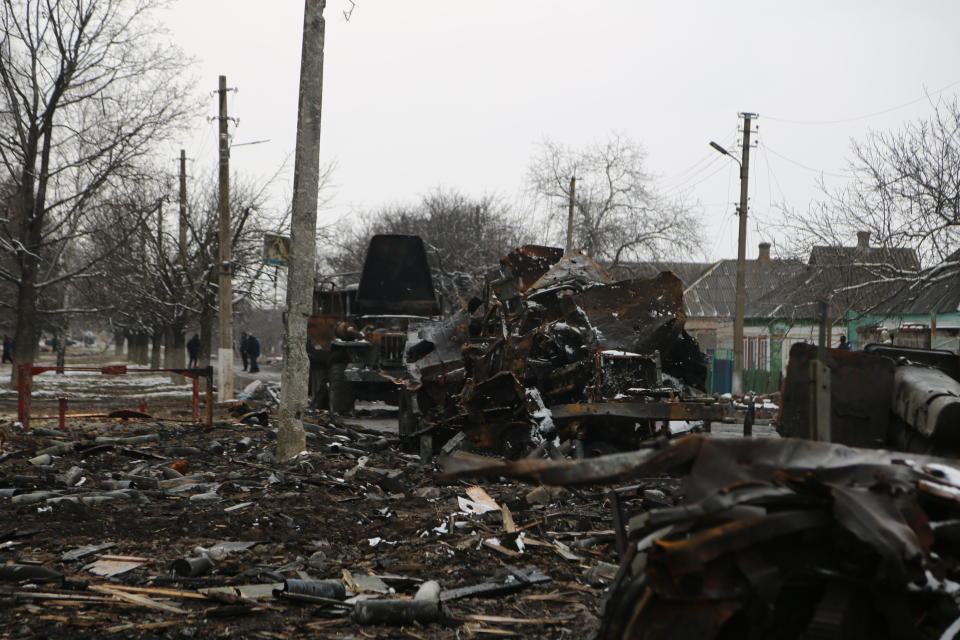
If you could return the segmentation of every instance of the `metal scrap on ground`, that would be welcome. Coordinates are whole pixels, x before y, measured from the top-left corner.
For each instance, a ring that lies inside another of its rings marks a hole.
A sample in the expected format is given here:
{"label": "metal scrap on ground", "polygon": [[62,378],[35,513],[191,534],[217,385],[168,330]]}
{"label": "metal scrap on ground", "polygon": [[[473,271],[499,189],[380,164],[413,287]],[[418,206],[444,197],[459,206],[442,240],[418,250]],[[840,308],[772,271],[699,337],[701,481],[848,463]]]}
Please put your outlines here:
{"label": "metal scrap on ground", "polygon": [[613,639],[768,637],[773,638],[953,638],[960,614],[960,547],[956,533],[960,515],[960,464],[955,460],[791,439],[716,439],[691,435],[660,449],[641,452],[627,470],[622,454],[581,461],[518,463],[448,460],[459,476],[498,475],[538,482],[546,478],[559,485],[670,473],[681,477],[682,505],[644,511],[633,517],[624,533],[629,540],[619,576],[607,594],[599,638]]}

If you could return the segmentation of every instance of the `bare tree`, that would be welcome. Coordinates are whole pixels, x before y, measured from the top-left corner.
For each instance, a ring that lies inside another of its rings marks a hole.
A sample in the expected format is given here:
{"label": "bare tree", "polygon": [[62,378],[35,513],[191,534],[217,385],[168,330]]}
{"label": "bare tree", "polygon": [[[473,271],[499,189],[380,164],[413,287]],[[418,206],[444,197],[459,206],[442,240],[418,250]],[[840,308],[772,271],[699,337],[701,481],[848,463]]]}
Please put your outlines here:
{"label": "bare tree", "polygon": [[574,226],[574,245],[596,259],[611,262],[614,266],[625,260],[652,259],[684,255],[702,249],[699,217],[681,202],[671,200],[657,193],[654,182],[644,167],[646,155],[641,146],[616,133],[606,141],[580,149],[573,149],[548,140],[542,141],[528,168],[528,182],[543,220],[542,228],[548,242],[563,246],[570,192],[570,178],[576,176]]}
{"label": "bare tree", "polygon": [[955,96],[952,100],[937,102],[930,117],[907,123],[900,131],[887,132],[873,131],[862,141],[854,141],[848,167],[851,179],[838,189],[829,189],[821,183],[823,198],[802,215],[794,211],[787,211],[787,221],[801,247],[834,243],[840,238],[849,238],[857,231],[869,231],[876,244],[885,247],[906,247],[915,249],[925,266],[936,265],[956,250],[960,232],[960,104]]}
{"label": "bare tree", "polygon": [[326,269],[334,273],[357,272],[361,269],[370,237],[375,234],[394,234],[417,235],[423,239],[436,286],[447,305],[455,304],[457,300],[475,289],[483,272],[496,264],[499,258],[524,241],[525,235],[518,220],[498,197],[490,195],[473,198],[453,189],[438,188],[424,197],[416,204],[390,206],[361,216],[361,224],[355,225],[338,239],[336,251],[327,260]]}
{"label": "bare tree", "polygon": [[[852,266],[872,276],[854,285],[860,289],[884,282],[889,292],[892,284],[899,283],[897,296],[909,291],[917,292],[928,286],[956,277],[960,267],[957,250],[960,239],[960,102],[955,98],[934,103],[931,116],[907,123],[900,131],[872,131],[861,141],[854,141],[848,165],[849,180],[838,188],[829,188],[821,181],[822,197],[804,212],[782,207],[782,226],[792,234],[792,253],[805,255],[814,245],[843,246],[858,232],[869,231],[872,245],[887,252],[863,252],[864,259]],[[894,255],[894,249],[913,249],[919,259],[921,268],[900,260],[880,260],[877,256]]]}
{"label": "bare tree", "polygon": [[83,220],[93,208],[105,205],[104,194],[124,180],[140,178],[138,168],[157,142],[172,133],[189,115],[194,105],[188,99],[188,83],[183,79],[184,58],[174,46],[157,41],[157,26],[149,20],[161,0],[0,0],[0,165],[16,189],[0,239],[0,248],[11,256],[0,272],[0,277],[16,287],[15,301],[4,303],[16,309],[15,364],[33,361],[44,312],[51,311],[41,292],[85,272],[99,260],[94,258],[65,271],[57,258],[84,230]]}
{"label": "bare tree", "polygon": [[[100,211],[90,217],[90,224],[96,227],[79,244],[83,254],[102,255],[110,247],[120,245],[98,269],[73,284],[80,297],[97,301],[110,318],[112,326],[126,334],[133,345],[131,359],[145,361],[145,342],[153,342],[150,364],[159,366],[159,345],[166,340],[168,350],[178,356],[166,362],[173,367],[182,366],[185,330],[192,324],[199,324],[209,352],[217,303],[216,274],[219,236],[216,179],[211,173],[197,179],[188,199],[187,246],[181,259],[176,222],[165,221],[163,213],[169,191],[160,171],[160,179],[141,182],[131,188],[126,201]],[[265,290],[262,285],[268,273],[262,259],[262,241],[265,233],[276,233],[284,226],[285,213],[271,213],[265,204],[270,180],[263,183],[236,176],[232,179],[231,202],[232,243],[235,259],[235,293],[238,299],[258,303]],[[144,211],[145,215],[133,216],[130,211]]]}

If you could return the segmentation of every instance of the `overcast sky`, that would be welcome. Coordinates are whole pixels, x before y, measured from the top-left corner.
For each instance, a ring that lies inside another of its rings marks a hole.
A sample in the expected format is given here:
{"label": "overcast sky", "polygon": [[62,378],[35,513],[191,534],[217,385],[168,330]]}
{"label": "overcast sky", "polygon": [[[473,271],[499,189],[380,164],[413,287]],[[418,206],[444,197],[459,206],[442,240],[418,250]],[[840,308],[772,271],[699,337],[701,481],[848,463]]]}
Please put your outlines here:
{"label": "overcast sky", "polygon": [[[844,170],[850,141],[873,129],[894,129],[931,111],[924,92],[950,96],[960,89],[959,1],[813,0],[798,2],[703,0],[672,1],[620,0],[357,0],[349,21],[344,18],[350,0],[328,0],[321,156],[336,163],[334,198],[321,216],[321,224],[387,204],[412,201],[442,184],[470,194],[497,193],[512,202],[518,199],[536,143],[545,137],[574,146],[604,139],[615,130],[642,144],[648,153],[648,170],[658,177],[661,190],[699,204],[707,230],[706,258],[735,257],[737,228],[733,208],[739,192],[736,164],[707,147],[712,139],[732,149],[737,143],[738,111],[759,112],[759,145],[751,157],[751,219],[747,256],[755,256],[758,241],[779,239],[769,223],[771,205],[782,201],[803,210],[816,195],[815,182],[820,171],[831,181]],[[234,143],[270,139],[268,143],[234,149],[233,170],[266,178],[288,160],[289,168],[275,191],[278,202],[289,194],[295,131],[303,5],[301,0],[177,0],[165,17],[172,39],[198,61],[195,69],[202,91],[214,90],[221,73],[238,92],[230,96],[230,115],[240,119]],[[185,144],[194,171],[216,164],[216,124],[203,121]],[[216,115],[216,100],[210,95],[208,116]]]}

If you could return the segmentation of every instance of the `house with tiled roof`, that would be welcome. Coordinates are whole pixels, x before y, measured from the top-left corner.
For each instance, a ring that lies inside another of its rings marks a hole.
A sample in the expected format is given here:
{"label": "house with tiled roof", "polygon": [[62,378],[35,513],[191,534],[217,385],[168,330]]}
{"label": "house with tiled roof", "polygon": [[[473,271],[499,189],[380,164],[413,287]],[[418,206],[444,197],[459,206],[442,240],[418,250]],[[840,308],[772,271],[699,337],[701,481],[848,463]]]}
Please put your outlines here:
{"label": "house with tiled roof", "polygon": [[862,345],[871,342],[889,341],[898,345],[942,349],[960,353],[960,282],[957,275],[960,270],[960,249],[949,256],[937,266],[923,271],[915,278],[906,282],[891,283],[892,291],[875,305],[860,312],[848,312],[845,316],[846,328],[852,340]]}
{"label": "house with tiled roof", "polygon": [[[903,322],[892,319],[891,312],[904,306],[904,283],[915,277],[920,264],[913,249],[870,247],[868,232],[860,232],[855,246],[819,246],[812,249],[807,262],[771,258],[769,243],[760,243],[757,256],[745,262],[744,388],[760,392],[776,391],[786,366],[790,346],[795,342],[817,342],[819,335],[819,295],[829,295],[829,311],[834,330],[830,333],[831,346],[838,346],[841,335],[848,334],[855,345],[865,339],[876,341],[872,336],[858,336],[857,327],[875,328],[898,322],[902,334]],[[733,353],[733,332],[736,298],[736,259],[726,259],[711,263],[643,263],[630,265],[633,277],[656,275],[661,270],[673,270],[684,283],[684,299],[687,316],[686,327],[712,359],[711,392],[729,391]],[[917,315],[932,300],[936,293],[932,290],[916,297]],[[955,301],[960,303],[960,290]]]}

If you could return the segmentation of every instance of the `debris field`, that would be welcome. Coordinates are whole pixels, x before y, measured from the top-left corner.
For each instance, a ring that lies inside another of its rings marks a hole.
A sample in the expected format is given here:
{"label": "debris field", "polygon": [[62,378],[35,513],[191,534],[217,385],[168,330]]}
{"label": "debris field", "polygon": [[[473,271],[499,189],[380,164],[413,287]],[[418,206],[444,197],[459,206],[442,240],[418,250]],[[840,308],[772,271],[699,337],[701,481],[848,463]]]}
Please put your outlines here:
{"label": "debris field", "polygon": [[[36,425],[29,434],[7,425],[0,462],[0,609],[0,637],[264,638],[327,637],[522,637],[529,638],[586,637],[597,625],[600,594],[617,572],[612,516],[603,490],[549,488],[511,483],[439,480],[435,467],[400,451],[396,438],[317,415],[308,426],[308,450],[292,464],[279,464],[272,457],[275,434],[255,413],[244,423],[220,419],[212,430],[169,422],[71,422],[66,433]],[[674,481],[655,477],[627,497],[637,509],[668,505]]]}

